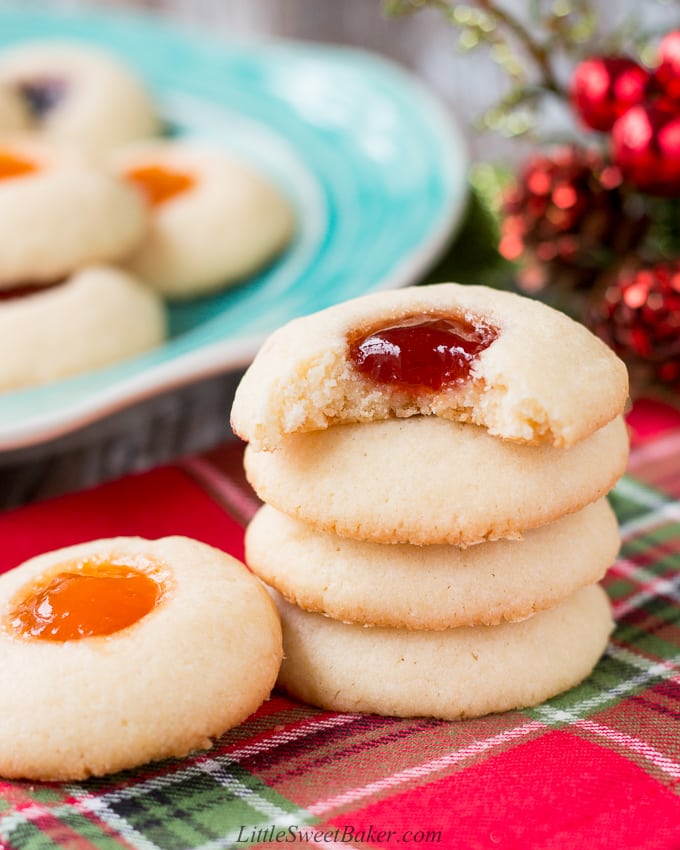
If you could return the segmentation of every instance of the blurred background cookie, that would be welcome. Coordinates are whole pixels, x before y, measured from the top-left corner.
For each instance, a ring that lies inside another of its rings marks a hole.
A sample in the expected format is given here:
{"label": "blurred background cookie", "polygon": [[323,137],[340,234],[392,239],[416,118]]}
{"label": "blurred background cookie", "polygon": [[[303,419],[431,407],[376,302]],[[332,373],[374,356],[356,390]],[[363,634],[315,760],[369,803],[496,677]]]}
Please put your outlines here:
{"label": "blurred background cookie", "polygon": [[0,85],[0,133],[10,133],[28,130],[30,122],[30,116],[29,111],[24,99],[20,95],[15,88],[5,85]]}
{"label": "blurred background cookie", "polygon": [[0,289],[0,391],[20,388],[48,382],[100,367],[141,353],[161,343],[166,333],[165,307],[161,299],[123,270],[104,266],[92,266],[84,268],[49,286],[28,286]]}
{"label": "blurred background cookie", "polygon": [[77,42],[50,40],[32,40],[18,44],[0,53],[0,83],[18,92],[28,109],[31,129],[52,139],[94,150],[106,150],[129,141],[153,135],[159,131],[159,121],[149,92],[133,71],[112,54],[98,47]]}
{"label": "blurred background cookie", "polygon": [[281,662],[281,628],[277,613],[265,590],[240,562],[213,547],[185,537],[170,537],[152,541],[139,538],[97,540],[40,555],[0,577],[0,671],[11,686],[0,691],[0,776],[36,779],[81,779],[212,746],[211,739],[244,720],[269,696]]}
{"label": "blurred background cookie", "polygon": [[0,288],[41,284],[59,279],[88,264],[116,261],[129,254],[143,236],[147,225],[146,207],[135,191],[117,177],[78,152],[21,137],[0,140],[0,229],[3,239],[0,255]]}
{"label": "blurred background cookie", "polygon": [[151,209],[151,229],[130,260],[129,267],[154,289],[170,298],[189,298],[219,290],[250,275],[275,257],[293,237],[294,215],[290,204],[278,188],[248,165],[219,150],[206,148],[187,142],[166,140],[135,146],[117,154],[116,161],[120,174],[141,191]]}

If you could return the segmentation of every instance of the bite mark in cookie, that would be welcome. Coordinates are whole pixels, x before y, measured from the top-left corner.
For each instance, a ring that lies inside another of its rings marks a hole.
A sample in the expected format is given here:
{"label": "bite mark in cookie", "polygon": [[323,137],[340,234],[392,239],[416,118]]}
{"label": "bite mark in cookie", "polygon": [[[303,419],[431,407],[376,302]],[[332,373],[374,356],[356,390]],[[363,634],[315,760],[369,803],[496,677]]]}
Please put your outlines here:
{"label": "bite mark in cookie", "polygon": [[360,330],[351,335],[348,341],[350,361],[355,369],[375,383],[411,390],[440,390],[448,385],[457,384],[469,379],[473,359],[496,339],[499,331],[479,320],[444,314],[417,314],[386,325],[382,323],[370,330]]}
{"label": "bite mark in cookie", "polygon": [[[567,447],[589,436],[622,413],[629,392],[625,365],[606,345],[583,326],[535,300],[484,287],[442,284],[367,295],[292,321],[272,334],[261,348],[237,389],[231,417],[233,430],[257,450],[276,450],[289,435],[327,429],[333,425],[426,415],[481,425],[491,434],[507,440]],[[400,348],[405,339],[408,356],[405,370]],[[462,340],[455,341],[457,325],[462,332]],[[396,380],[383,380],[382,374],[392,375]],[[419,347],[426,359],[419,363]]]}

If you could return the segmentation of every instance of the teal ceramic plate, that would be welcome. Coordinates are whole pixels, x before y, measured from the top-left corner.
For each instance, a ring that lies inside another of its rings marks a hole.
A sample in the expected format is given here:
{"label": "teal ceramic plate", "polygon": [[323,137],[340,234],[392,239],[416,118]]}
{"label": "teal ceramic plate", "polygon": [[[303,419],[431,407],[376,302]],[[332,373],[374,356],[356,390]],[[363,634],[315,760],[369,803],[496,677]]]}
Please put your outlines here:
{"label": "teal ceramic plate", "polygon": [[411,284],[439,256],[463,209],[466,196],[466,157],[461,137],[446,111],[418,81],[388,61],[355,49],[286,42],[223,42],[174,29],[150,18],[89,13],[67,14],[16,7],[0,7],[0,47],[23,38],[60,37],[89,40],[119,53],[145,77],[155,93],[172,132],[217,143],[242,155],[279,183],[296,207],[299,227],[295,242],[275,266],[226,293],[170,309],[171,337],[164,346],[141,357],[48,386],[0,395],[0,449],[6,450],[43,442],[71,431],[144,398],[210,375],[245,366],[269,332],[291,318],[373,290]]}

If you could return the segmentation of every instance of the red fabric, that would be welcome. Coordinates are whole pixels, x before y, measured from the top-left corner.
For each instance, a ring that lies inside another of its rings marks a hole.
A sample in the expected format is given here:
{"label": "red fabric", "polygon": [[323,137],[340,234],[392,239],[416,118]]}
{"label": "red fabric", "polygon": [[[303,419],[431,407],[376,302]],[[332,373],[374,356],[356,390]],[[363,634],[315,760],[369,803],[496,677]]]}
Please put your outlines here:
{"label": "red fabric", "polygon": [[[529,847],[545,850],[609,850],[628,847],[637,850],[676,850],[678,843],[677,825],[680,818],[680,798],[629,761],[610,751],[563,731],[554,731],[488,758],[483,763],[463,769],[436,782],[395,795],[346,817],[333,818],[332,824],[343,829],[351,827],[356,835],[361,829],[370,840],[380,830],[391,830],[404,841],[410,832],[409,848],[427,850],[437,845],[452,850],[524,850]],[[433,843],[432,831],[441,831],[441,842]],[[370,844],[380,846],[374,839]]]}
{"label": "red fabric", "polygon": [[636,446],[662,434],[680,427],[680,409],[660,401],[648,398],[642,398],[637,400],[626,417],[630,432],[632,445]]}
{"label": "red fabric", "polygon": [[0,540],[4,541],[0,555],[0,573],[37,554],[92,539],[120,536],[140,536],[152,539],[172,535],[186,535],[215,546],[243,559],[243,529],[197,484],[181,468],[161,467],[150,472],[134,475],[85,491],[33,504],[0,515]]}

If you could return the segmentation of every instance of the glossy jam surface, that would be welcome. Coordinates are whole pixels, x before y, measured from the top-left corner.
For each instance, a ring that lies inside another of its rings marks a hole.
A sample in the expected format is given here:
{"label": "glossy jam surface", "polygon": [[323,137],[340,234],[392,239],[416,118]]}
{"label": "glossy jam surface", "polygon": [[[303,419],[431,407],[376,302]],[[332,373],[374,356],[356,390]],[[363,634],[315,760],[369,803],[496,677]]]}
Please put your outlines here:
{"label": "glossy jam surface", "polygon": [[15,606],[9,616],[8,622],[14,633],[27,638],[61,642],[89,637],[110,635],[136,623],[156,606],[162,592],[162,585],[147,574],[129,566],[112,563],[84,563],[55,574],[47,582],[35,586]]}
{"label": "glossy jam surface", "polygon": [[51,77],[41,77],[39,78],[26,80],[19,84],[18,88],[21,96],[24,100],[34,118],[39,120],[45,118],[49,112],[57,106],[67,94],[68,86],[65,80]]}
{"label": "glossy jam surface", "polygon": [[195,185],[195,178],[188,174],[172,171],[164,166],[150,165],[130,170],[126,174],[127,179],[134,183],[144,194],[152,206],[158,206],[187,191]]}
{"label": "glossy jam surface", "polygon": [[18,177],[38,171],[38,166],[34,162],[19,156],[12,152],[5,150],[0,150],[0,180]]}
{"label": "glossy jam surface", "polygon": [[475,357],[497,338],[499,332],[490,326],[454,316],[420,314],[402,319],[395,323],[373,328],[349,341],[350,359],[357,370],[375,382],[417,389],[438,390],[467,380]]}

